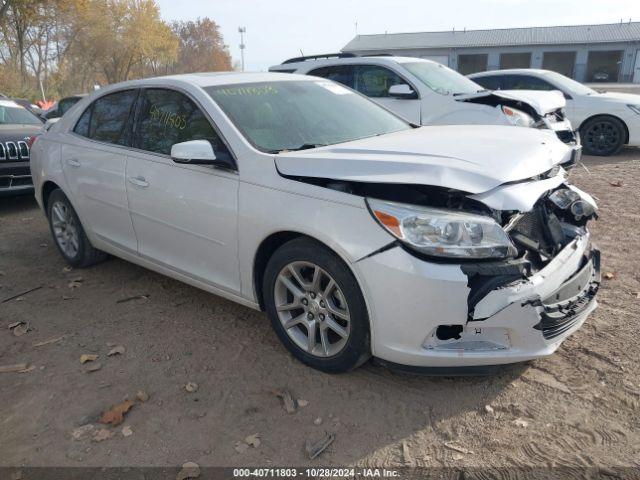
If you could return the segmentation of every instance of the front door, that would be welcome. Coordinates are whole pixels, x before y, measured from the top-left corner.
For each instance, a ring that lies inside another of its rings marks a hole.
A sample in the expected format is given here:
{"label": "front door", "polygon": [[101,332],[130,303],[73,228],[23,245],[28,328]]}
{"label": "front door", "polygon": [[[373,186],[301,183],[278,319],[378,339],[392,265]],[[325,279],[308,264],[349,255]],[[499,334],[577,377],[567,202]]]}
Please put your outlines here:
{"label": "front door", "polygon": [[137,93],[137,90],[127,90],[100,97],[87,108],[76,124],[72,141],[61,145],[61,160],[64,176],[69,188],[67,192],[85,228],[92,234],[118,247],[134,252],[137,248],[136,239],[128,209],[125,185],[126,146],[129,141],[131,123],[133,118],[133,107]]}
{"label": "front door", "polygon": [[204,139],[211,141],[217,156],[231,154],[202,111],[187,95],[174,90],[150,88],[142,91],[133,149],[128,155],[126,173],[126,187],[131,216],[138,240],[138,250],[140,255],[174,271],[233,293],[240,293],[237,245],[238,175],[234,172],[207,166],[176,164],[170,157],[171,145],[189,140]]}

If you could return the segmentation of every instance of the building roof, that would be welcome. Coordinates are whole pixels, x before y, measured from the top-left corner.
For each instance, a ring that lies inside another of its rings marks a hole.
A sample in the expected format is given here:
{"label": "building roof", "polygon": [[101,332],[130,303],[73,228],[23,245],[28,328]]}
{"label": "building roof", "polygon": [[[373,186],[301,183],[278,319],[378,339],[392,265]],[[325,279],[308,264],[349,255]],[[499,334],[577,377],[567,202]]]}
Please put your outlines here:
{"label": "building roof", "polygon": [[356,51],[425,48],[451,48],[564,44],[604,43],[619,42],[640,41],[640,22],[624,22],[622,23],[587,25],[537,27],[479,30],[402,33],[363,35],[358,35],[347,44],[342,50],[346,52]]}

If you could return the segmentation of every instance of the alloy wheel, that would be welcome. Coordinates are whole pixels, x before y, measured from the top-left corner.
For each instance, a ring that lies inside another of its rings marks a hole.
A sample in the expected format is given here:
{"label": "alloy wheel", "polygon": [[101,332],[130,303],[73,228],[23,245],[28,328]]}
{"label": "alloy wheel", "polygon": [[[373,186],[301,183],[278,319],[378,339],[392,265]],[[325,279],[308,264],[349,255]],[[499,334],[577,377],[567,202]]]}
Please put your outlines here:
{"label": "alloy wheel", "polygon": [[609,121],[602,121],[593,124],[587,131],[584,140],[592,151],[601,154],[607,154],[607,153],[615,150],[620,140],[620,133],[617,127]]}
{"label": "alloy wheel", "polygon": [[345,346],[349,338],[351,323],[349,309],[344,295],[338,284],[325,270],[310,262],[296,261],[285,266],[277,276],[274,292],[274,298],[278,317],[286,333],[297,346],[309,354],[319,357],[330,357],[339,353]]}
{"label": "alloy wheel", "polygon": [[78,253],[80,242],[78,229],[76,223],[75,218],[70,209],[65,203],[58,201],[51,206],[51,219],[54,235],[56,242],[65,255],[69,258],[74,258]]}

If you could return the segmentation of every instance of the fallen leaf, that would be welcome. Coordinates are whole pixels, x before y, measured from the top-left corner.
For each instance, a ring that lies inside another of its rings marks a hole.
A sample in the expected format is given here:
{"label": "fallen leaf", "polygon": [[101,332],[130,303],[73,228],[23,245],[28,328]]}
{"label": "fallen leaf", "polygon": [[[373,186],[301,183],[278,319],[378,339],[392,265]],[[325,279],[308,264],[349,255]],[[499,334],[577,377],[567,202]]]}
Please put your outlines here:
{"label": "fallen leaf", "polygon": [[272,393],[277,396],[282,400],[285,411],[290,414],[295,413],[297,409],[297,405],[289,391],[285,389],[281,390],[273,390]]}
{"label": "fallen leaf", "polygon": [[454,453],[452,456],[453,460],[459,461],[457,460],[461,460],[465,457],[460,453]]}
{"label": "fallen leaf", "polygon": [[12,323],[8,325],[8,329],[11,330],[16,327],[25,323],[26,322],[21,321],[17,321],[17,322]]}
{"label": "fallen leaf", "polygon": [[622,187],[624,184],[622,180],[616,180],[608,183],[614,187]]}
{"label": "fallen leaf", "polygon": [[27,324],[23,324],[16,326],[12,331],[14,336],[19,337],[25,334],[30,331],[29,325]]}
{"label": "fallen leaf", "polygon": [[322,419],[321,417],[317,417],[314,421],[314,425],[318,426],[322,424]]}
{"label": "fallen leaf", "polygon": [[246,444],[252,447],[256,448],[260,446],[261,442],[259,438],[260,434],[256,433],[255,434],[247,436],[244,440]]}
{"label": "fallen leaf", "polygon": [[176,480],[184,480],[198,478],[200,475],[200,471],[199,467],[196,463],[192,462],[186,462],[176,476]]}
{"label": "fallen leaf", "polygon": [[93,363],[84,369],[84,372],[87,373],[91,373],[99,370],[102,368],[102,364],[99,362],[95,362],[97,363]]}
{"label": "fallen leaf", "polygon": [[79,440],[85,436],[88,433],[94,429],[94,425],[92,424],[87,424],[79,427],[75,429],[71,432],[71,435],[74,440]]}
{"label": "fallen leaf", "polygon": [[200,475],[200,470],[199,465],[193,462],[187,462],[182,465],[182,469],[178,473],[175,480],[184,480],[198,478]]}
{"label": "fallen leaf", "polygon": [[303,408],[307,406],[308,406],[309,402],[306,400],[302,399],[298,399],[297,402],[298,407]]}
{"label": "fallen leaf", "polygon": [[146,301],[150,298],[148,294],[143,294],[145,295],[140,295],[129,297],[117,300],[116,303],[119,304],[126,303],[135,300],[142,300]]}
{"label": "fallen leaf", "polygon": [[125,347],[121,345],[118,345],[111,349],[107,354],[107,356],[112,356],[125,353]]}
{"label": "fallen leaf", "polygon": [[136,397],[140,402],[144,402],[148,401],[149,397],[149,395],[144,391],[141,390],[136,393]]}
{"label": "fallen leaf", "polygon": [[122,435],[125,437],[131,436],[133,433],[133,432],[130,426],[124,426],[121,431]]}
{"label": "fallen leaf", "polygon": [[83,364],[89,362],[94,361],[98,359],[99,355],[93,354],[82,354],[80,357],[80,363]]}
{"label": "fallen leaf", "polygon": [[197,391],[199,387],[197,383],[192,382],[188,382],[184,387],[187,392],[192,393],[196,392]]}
{"label": "fallen leaf", "polygon": [[490,405],[485,405],[484,409],[485,409],[486,412],[491,414],[494,413],[494,408]]}
{"label": "fallen leaf", "polygon": [[69,288],[74,289],[79,287],[82,285],[83,279],[81,276],[70,281],[68,285]]}
{"label": "fallen leaf", "polygon": [[308,455],[309,459],[313,460],[317,457],[328,448],[335,439],[335,433],[325,432],[323,437],[314,442],[307,440],[305,446],[306,451]]}
{"label": "fallen leaf", "polygon": [[404,465],[411,466],[414,464],[414,460],[412,457],[407,443],[405,439],[402,442],[402,451],[403,455]]}
{"label": "fallen leaf", "polygon": [[473,451],[469,450],[462,446],[455,444],[457,443],[451,442],[445,442],[444,445],[448,448],[457,452],[467,454],[473,454]]}
{"label": "fallen leaf", "polygon": [[36,369],[37,368],[33,365],[30,366],[24,369],[18,371],[17,373],[27,373],[32,371]]}
{"label": "fallen leaf", "polygon": [[0,373],[4,373],[19,372],[27,369],[29,365],[26,363],[21,363],[19,364],[0,366]]}
{"label": "fallen leaf", "polygon": [[93,436],[92,440],[96,442],[100,442],[108,439],[114,436],[115,432],[104,428],[95,432]]}
{"label": "fallen leaf", "polygon": [[608,280],[615,279],[617,275],[617,273],[615,272],[607,272],[603,275],[604,277],[604,278]]}
{"label": "fallen leaf", "polygon": [[56,337],[40,342],[35,343],[31,346],[35,347],[39,347],[51,344],[56,343],[64,338],[64,336],[58,336],[60,337]]}
{"label": "fallen leaf", "polygon": [[134,402],[130,400],[127,400],[122,403],[111,407],[108,411],[103,412],[99,422],[103,424],[112,424],[114,427],[122,423],[124,419],[124,414],[128,412],[134,405]]}
{"label": "fallen leaf", "polygon": [[62,270],[62,272],[67,273],[73,270],[74,269],[70,266],[65,266]]}

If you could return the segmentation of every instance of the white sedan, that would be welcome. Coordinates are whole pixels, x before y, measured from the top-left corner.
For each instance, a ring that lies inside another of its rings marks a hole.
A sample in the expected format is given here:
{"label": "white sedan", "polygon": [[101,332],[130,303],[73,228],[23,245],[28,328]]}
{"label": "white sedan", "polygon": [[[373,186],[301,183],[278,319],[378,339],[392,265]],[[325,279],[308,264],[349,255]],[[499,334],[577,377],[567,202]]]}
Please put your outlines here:
{"label": "white sedan", "polygon": [[624,145],[640,146],[640,95],[626,93],[610,92],[600,93],[572,79],[553,71],[532,69],[511,69],[485,72],[469,75],[472,80],[486,88],[498,90],[541,90],[562,92],[566,99],[566,116],[580,133],[585,154],[605,156],[617,154]]}
{"label": "white sedan", "polygon": [[586,224],[597,212],[591,196],[568,184],[562,164],[571,160],[571,150],[549,130],[492,126],[459,126],[415,127],[360,95],[332,81],[297,75],[224,73],[185,75],[127,82],[107,87],[82,100],[33,144],[31,164],[37,200],[48,217],[55,242],[65,261],[76,267],[88,267],[112,254],[247,306],[266,311],[282,343],[300,360],[323,371],[338,372],[357,367],[372,355],[389,363],[421,367],[452,367],[505,364],[549,355],[583,323],[595,306],[599,277],[598,252],[591,245]]}

